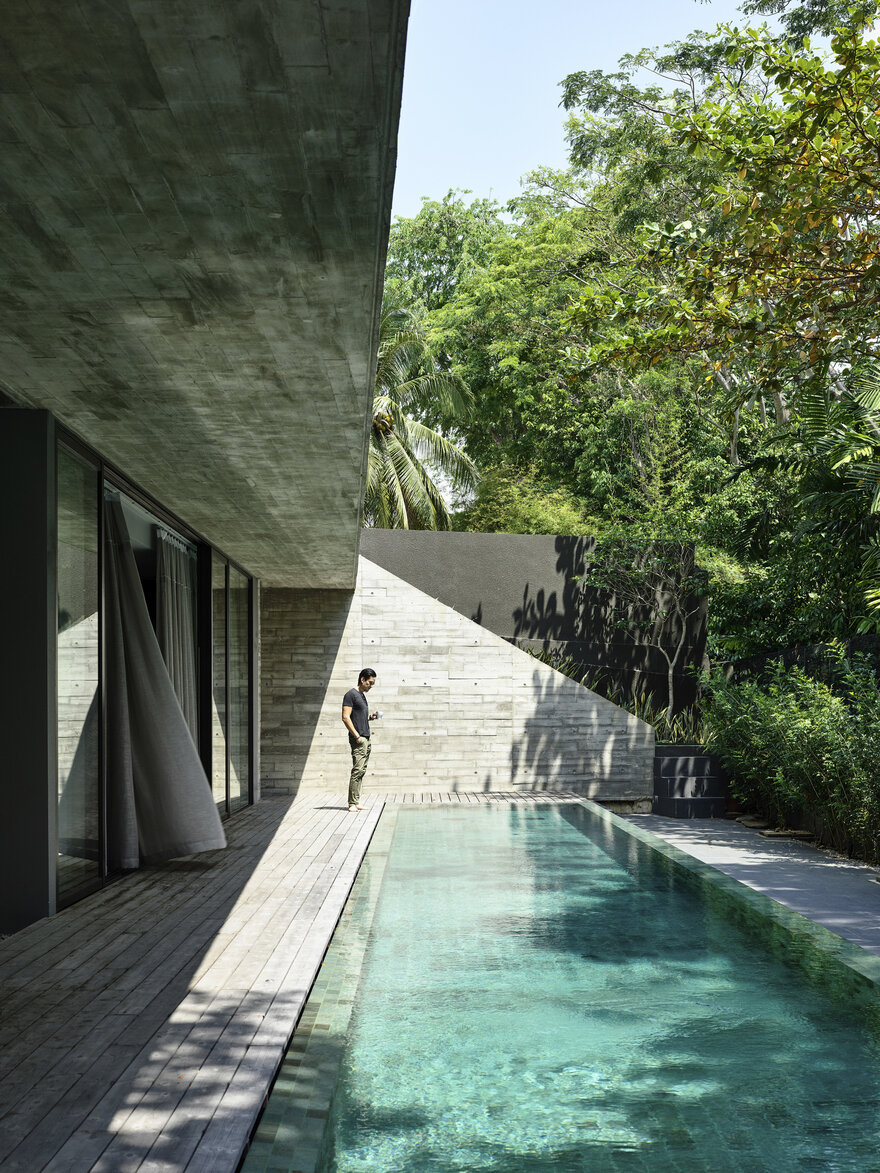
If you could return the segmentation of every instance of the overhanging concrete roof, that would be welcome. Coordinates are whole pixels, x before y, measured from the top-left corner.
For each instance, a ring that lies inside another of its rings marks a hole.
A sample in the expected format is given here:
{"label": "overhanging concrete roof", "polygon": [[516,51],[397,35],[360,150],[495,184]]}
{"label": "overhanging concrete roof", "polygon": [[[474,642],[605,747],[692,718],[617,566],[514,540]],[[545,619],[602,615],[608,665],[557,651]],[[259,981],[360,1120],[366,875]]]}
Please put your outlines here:
{"label": "overhanging concrete roof", "polygon": [[120,0],[116,3],[12,0],[4,6],[0,66],[0,382],[13,401],[50,410],[167,507],[271,585],[345,587],[354,585],[379,299],[391,200],[408,0]]}

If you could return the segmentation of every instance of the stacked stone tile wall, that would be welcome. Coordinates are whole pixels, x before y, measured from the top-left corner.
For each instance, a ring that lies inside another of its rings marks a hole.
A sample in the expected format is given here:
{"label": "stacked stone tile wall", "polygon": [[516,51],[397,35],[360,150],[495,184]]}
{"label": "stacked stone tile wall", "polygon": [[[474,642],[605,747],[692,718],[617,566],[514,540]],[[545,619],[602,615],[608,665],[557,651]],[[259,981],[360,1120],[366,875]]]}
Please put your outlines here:
{"label": "stacked stone tile wall", "polygon": [[344,794],[350,762],[347,740],[340,718],[342,697],[365,665],[377,669],[378,681],[370,696],[370,705],[385,714],[374,726],[374,743],[367,784],[406,791],[571,789],[604,801],[642,800],[652,794],[653,730],[642,721],[535,660],[526,653],[362,557],[356,592],[265,590],[262,597],[262,755],[264,792],[295,792],[302,787],[337,787]]}

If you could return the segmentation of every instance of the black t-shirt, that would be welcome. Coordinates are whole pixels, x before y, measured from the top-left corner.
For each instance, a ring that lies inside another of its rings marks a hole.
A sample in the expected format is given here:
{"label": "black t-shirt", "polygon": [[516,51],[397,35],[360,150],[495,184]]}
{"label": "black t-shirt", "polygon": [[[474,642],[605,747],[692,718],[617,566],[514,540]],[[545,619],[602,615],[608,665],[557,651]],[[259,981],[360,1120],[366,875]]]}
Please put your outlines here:
{"label": "black t-shirt", "polygon": [[[351,707],[351,721],[355,728],[362,737],[370,739],[369,712],[369,706],[365,695],[357,688],[353,688],[346,693],[343,699],[343,707]],[[349,739],[353,744],[355,740],[349,732]]]}

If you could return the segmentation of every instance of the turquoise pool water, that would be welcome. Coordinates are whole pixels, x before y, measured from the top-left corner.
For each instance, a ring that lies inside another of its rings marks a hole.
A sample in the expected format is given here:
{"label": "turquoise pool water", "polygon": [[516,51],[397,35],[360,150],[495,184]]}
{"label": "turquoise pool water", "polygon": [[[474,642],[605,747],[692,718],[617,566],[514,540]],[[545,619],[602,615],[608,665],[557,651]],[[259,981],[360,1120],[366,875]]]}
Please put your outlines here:
{"label": "turquoise pool water", "polygon": [[[818,984],[781,960],[698,883],[640,842],[580,807],[400,809],[382,876],[365,879],[378,893],[370,925],[351,926],[367,954],[357,957],[360,980],[339,1054],[327,1037],[319,1066],[336,1081],[315,1166],[326,1173],[469,1173],[560,1173],[646,1170],[650,1173],[783,1171],[864,1172],[880,1170],[880,1046],[864,1012],[823,993],[822,981],[833,988],[835,974],[814,972]],[[289,1161],[259,1167],[294,1170],[306,1167],[292,1152]],[[349,994],[337,971],[334,997]]]}

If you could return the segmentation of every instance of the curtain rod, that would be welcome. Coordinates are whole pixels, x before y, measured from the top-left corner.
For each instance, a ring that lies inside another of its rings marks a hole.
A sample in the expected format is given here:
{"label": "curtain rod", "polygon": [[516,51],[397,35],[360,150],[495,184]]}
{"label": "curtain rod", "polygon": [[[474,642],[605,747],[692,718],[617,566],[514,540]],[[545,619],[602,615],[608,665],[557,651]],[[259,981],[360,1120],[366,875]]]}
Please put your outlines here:
{"label": "curtain rod", "polygon": [[196,556],[196,550],[182,539],[161,526],[156,526],[157,537],[184,553],[194,557]]}

